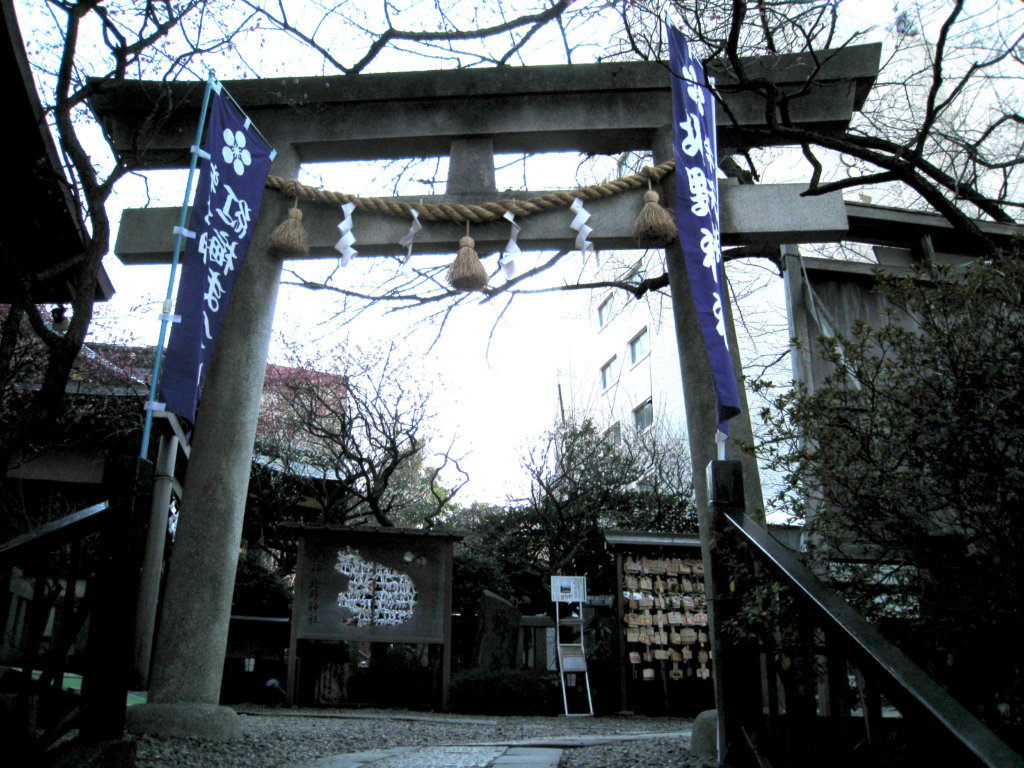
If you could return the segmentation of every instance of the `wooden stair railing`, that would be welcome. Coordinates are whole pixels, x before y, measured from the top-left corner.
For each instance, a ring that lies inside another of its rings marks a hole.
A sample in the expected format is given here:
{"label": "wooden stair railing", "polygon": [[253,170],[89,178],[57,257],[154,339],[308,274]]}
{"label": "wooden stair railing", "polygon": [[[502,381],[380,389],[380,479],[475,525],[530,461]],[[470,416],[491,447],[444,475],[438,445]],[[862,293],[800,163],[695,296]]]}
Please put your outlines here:
{"label": "wooden stair railing", "polygon": [[[32,585],[21,637],[3,644],[8,658],[2,660],[6,668],[0,684],[5,765],[45,765],[53,755],[52,747],[73,728],[81,741],[102,741],[122,738],[131,665],[136,595],[152,474],[150,462],[135,458],[108,460],[104,481],[112,501],[99,503],[38,528],[0,545],[0,620],[5,628],[16,623],[17,597],[11,593],[14,578]],[[65,691],[65,673],[81,674],[80,691]]]}
{"label": "wooden stair railing", "polygon": [[[848,766],[979,765],[994,768],[1024,768],[1024,758],[946,691],[833,590],[814,575],[796,554],[776,541],[761,524],[744,515],[740,462],[715,460],[710,467],[711,503],[715,527],[710,617],[719,640],[715,671],[721,743],[727,746],[723,765],[797,768],[811,765]],[[743,591],[721,556],[728,547],[738,547],[748,567],[746,582],[785,585],[791,597],[789,637],[782,637],[779,626],[740,638]],[[793,636],[799,636],[799,652],[793,653]]]}

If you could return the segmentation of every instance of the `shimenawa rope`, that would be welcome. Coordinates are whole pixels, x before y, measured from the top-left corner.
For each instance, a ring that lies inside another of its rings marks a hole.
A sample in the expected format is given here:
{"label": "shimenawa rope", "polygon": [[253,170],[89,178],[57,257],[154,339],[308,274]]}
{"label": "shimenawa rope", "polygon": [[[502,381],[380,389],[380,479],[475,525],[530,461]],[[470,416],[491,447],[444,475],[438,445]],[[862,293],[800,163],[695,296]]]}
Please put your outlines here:
{"label": "shimenawa rope", "polygon": [[335,204],[353,203],[357,208],[406,219],[411,218],[410,210],[417,210],[422,221],[444,221],[481,223],[500,220],[508,210],[518,217],[524,217],[535,213],[571,205],[575,199],[592,200],[614,196],[630,190],[647,188],[651,181],[658,182],[675,169],[675,160],[670,160],[655,166],[649,166],[638,174],[569,191],[552,192],[525,200],[507,199],[477,204],[439,203],[406,203],[394,198],[363,197],[306,186],[295,180],[272,176],[267,177],[266,187],[298,199]]}

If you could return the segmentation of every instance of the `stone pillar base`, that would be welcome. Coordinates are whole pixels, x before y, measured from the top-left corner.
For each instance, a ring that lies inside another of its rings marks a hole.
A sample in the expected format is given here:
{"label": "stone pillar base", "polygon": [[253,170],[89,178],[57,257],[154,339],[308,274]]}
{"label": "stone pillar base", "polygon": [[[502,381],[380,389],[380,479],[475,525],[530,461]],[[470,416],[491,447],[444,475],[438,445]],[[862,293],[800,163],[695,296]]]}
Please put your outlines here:
{"label": "stone pillar base", "polygon": [[705,710],[698,714],[695,720],[691,737],[690,752],[701,761],[704,766],[718,766],[718,725],[717,710]]}
{"label": "stone pillar base", "polygon": [[210,704],[188,703],[148,703],[128,707],[126,714],[126,730],[131,733],[145,733],[166,737],[183,737],[222,741],[238,740],[242,736],[240,718],[235,711],[227,707]]}

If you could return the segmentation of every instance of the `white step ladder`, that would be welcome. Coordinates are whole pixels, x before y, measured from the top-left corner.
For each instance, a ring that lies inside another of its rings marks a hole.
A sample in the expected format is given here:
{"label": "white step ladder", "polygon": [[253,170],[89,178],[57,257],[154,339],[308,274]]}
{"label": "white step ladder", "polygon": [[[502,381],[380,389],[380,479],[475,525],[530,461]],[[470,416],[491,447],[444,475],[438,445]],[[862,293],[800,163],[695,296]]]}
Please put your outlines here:
{"label": "white step ladder", "polygon": [[[565,716],[593,716],[593,707],[584,647],[584,630],[583,607],[587,600],[586,577],[568,576],[551,576],[551,589],[552,599],[555,604],[555,628],[560,681],[562,692]],[[567,678],[571,677],[574,687],[576,674],[583,674],[589,712],[569,712],[567,690]],[[563,642],[563,629],[572,634],[571,642]],[[564,604],[567,614],[564,619],[561,614],[561,608]]]}

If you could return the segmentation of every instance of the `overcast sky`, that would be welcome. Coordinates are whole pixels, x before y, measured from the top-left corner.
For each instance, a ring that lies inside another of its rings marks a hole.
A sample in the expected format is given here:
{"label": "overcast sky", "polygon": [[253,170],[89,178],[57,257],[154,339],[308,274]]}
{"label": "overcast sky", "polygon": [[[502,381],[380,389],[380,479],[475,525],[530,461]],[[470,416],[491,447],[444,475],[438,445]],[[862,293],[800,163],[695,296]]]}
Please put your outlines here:
{"label": "overcast sky", "polygon": [[[527,483],[518,461],[524,445],[535,440],[554,423],[559,377],[565,373],[566,348],[577,330],[584,301],[561,294],[518,299],[498,322],[499,305],[483,304],[460,309],[449,322],[438,343],[428,351],[437,329],[423,326],[415,312],[366,315],[340,329],[326,321],[337,309],[327,295],[285,287],[281,292],[275,322],[276,332],[290,339],[309,339],[313,343],[332,345],[346,337],[362,346],[394,340],[423,360],[418,375],[431,384],[438,417],[432,439],[439,450],[454,442],[454,455],[464,457],[463,465],[472,477],[460,500],[500,502],[523,493]],[[123,266],[112,254],[104,261],[117,291],[96,327],[96,337],[103,340],[112,328],[129,327],[142,343],[155,343],[159,327],[157,315],[166,291],[168,268]],[[146,205],[180,205],[183,193],[185,172],[161,172],[123,180],[109,204],[115,228],[122,208]],[[512,164],[498,181],[498,188],[521,187],[525,178],[530,189],[569,188],[593,180],[580,177],[578,156],[564,156],[531,163],[529,174],[518,164]],[[363,164],[336,174],[317,167],[314,178],[328,188],[361,195],[384,194],[373,167]],[[890,3],[846,0],[841,7],[861,18],[892,14]],[[351,269],[353,284],[397,268],[394,260],[375,260],[371,269]],[[423,172],[444,181],[444,163],[429,162]],[[425,194],[430,189],[410,183],[401,190],[406,194]],[[381,66],[409,67],[404,58],[382,59]],[[271,360],[280,359],[276,344],[271,351]]]}

